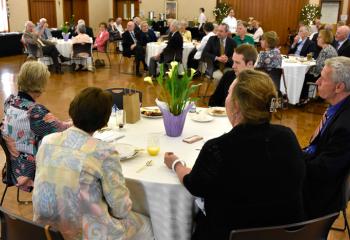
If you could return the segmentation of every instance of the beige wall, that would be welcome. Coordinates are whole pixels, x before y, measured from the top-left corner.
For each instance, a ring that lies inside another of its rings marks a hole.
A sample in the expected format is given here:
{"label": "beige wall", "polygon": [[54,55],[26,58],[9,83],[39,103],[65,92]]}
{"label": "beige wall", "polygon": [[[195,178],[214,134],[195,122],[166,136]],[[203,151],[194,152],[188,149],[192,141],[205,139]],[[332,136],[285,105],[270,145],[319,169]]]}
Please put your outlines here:
{"label": "beige wall", "polygon": [[93,29],[95,36],[98,32],[99,27],[98,26],[100,22],[104,22],[108,21],[108,17],[112,17],[112,10],[111,12],[112,6],[112,0],[89,0],[89,24],[92,29],[93,27]]}
{"label": "beige wall", "polygon": [[[182,19],[193,20],[194,18],[198,18],[199,14],[199,8],[201,7],[205,8],[205,13],[209,21],[215,20],[212,12],[216,4],[216,0],[177,0],[178,6],[178,19]],[[165,13],[165,0],[143,0],[140,6],[140,15],[148,18],[148,11],[154,11],[157,18],[158,18],[160,13]]]}
{"label": "beige wall", "polygon": [[10,31],[18,31],[22,32],[24,29],[24,25],[25,21],[27,21],[29,17],[28,5],[27,1],[21,0],[8,0],[8,4],[10,11],[9,21]]}

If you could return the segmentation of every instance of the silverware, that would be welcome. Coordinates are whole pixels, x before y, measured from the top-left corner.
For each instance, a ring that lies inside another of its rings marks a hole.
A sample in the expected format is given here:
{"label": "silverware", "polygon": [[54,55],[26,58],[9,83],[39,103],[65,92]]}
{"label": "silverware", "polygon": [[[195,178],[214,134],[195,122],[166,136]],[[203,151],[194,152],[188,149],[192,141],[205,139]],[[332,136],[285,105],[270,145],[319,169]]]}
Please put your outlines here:
{"label": "silverware", "polygon": [[145,164],[146,165],[144,165],[137,170],[136,173],[138,173],[145,169],[146,168],[150,166],[152,166],[152,160],[148,160]]}

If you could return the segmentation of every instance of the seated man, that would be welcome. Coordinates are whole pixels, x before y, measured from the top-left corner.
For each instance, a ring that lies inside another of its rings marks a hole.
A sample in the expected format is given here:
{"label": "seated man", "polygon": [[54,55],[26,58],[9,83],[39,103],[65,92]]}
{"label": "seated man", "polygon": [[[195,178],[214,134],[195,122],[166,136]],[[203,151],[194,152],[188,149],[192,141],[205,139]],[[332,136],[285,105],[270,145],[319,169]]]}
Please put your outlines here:
{"label": "seated man", "polygon": [[[77,25],[77,26],[83,24],[81,25],[85,25],[86,30],[86,34],[94,40],[95,39],[94,37],[92,28],[91,28],[87,26],[86,25],[84,20],[83,19],[79,19]],[[77,29],[75,29],[75,30],[72,34],[72,36],[74,36],[78,35]]]}
{"label": "seated man", "polygon": [[350,28],[347,26],[342,26],[338,27],[335,35],[335,39],[334,46],[337,51],[339,56],[341,56],[350,57],[350,40],[348,39],[350,34]]}
{"label": "seated man", "polygon": [[122,34],[124,33],[124,30],[122,24],[122,18],[118,17],[116,20],[115,25],[116,29]]}
{"label": "seated man", "polygon": [[137,33],[133,30],[135,30],[135,26],[134,22],[130,21],[127,24],[127,29],[122,35],[123,56],[130,57],[132,56],[130,55],[135,55],[136,67],[136,74],[138,77],[142,76],[142,75],[139,70],[140,66],[140,62],[142,62],[144,67],[144,70],[147,71],[147,66],[145,62],[145,52],[142,46],[138,43],[140,38],[140,33]]}
{"label": "seated man", "polygon": [[254,65],[257,59],[258,54],[256,48],[248,44],[244,44],[236,48],[232,58],[233,62],[232,67],[233,71],[228,71],[224,74],[219,83],[213,94],[209,100],[209,106],[225,106],[225,100],[227,96],[229,88],[232,83],[240,72],[246,69],[250,69],[254,68]]}
{"label": "seated man", "polygon": [[317,81],[319,96],[327,101],[331,105],[326,111],[320,124],[317,128],[310,141],[310,145],[304,149],[304,157],[306,164],[306,177],[304,185],[304,189],[305,207],[308,214],[309,218],[317,218],[331,213],[338,212],[342,209],[342,191],[344,179],[350,168],[350,126],[349,122],[350,116],[350,59],[345,57],[334,57],[326,61],[320,77]]}
{"label": "seated man", "polygon": [[217,35],[210,37],[203,51],[202,56],[203,61],[207,62],[209,75],[212,75],[216,79],[220,79],[224,73],[232,67],[232,57],[235,47],[236,49],[236,44],[234,40],[229,36],[230,34],[228,25],[224,23],[221,23],[218,28]]}
{"label": "seated man", "polygon": [[41,18],[39,21],[38,26],[37,24],[36,30],[38,33],[41,39],[47,40],[52,38],[52,36],[51,32],[48,28],[48,24],[46,19],[45,18]]}
{"label": "seated man", "polygon": [[237,46],[240,46],[242,44],[249,44],[254,45],[254,40],[252,36],[247,35],[247,29],[248,25],[247,22],[244,21],[240,21],[237,25],[237,35],[232,39],[236,42]]}
{"label": "seated man", "polygon": [[65,57],[61,55],[53,44],[49,41],[40,38],[39,33],[36,32],[34,28],[35,27],[33,23],[31,21],[27,21],[25,25],[25,30],[22,37],[22,40],[27,47],[30,56],[34,57],[35,58],[39,58],[44,56],[48,56],[52,58],[53,63],[55,72],[58,73],[63,73],[61,69],[61,63],[60,65],[59,60],[60,58],[61,62],[68,61],[71,59]]}
{"label": "seated man", "polygon": [[299,29],[298,35],[296,35],[290,49],[288,53],[290,54],[294,54],[298,56],[301,56],[306,57],[308,53],[312,53],[314,54],[316,46],[315,46],[314,42],[309,39],[309,33],[310,35],[309,28],[306,26],[301,26]]}
{"label": "seated man", "polygon": [[170,24],[169,30],[170,28],[169,39],[167,45],[160,54],[154,56],[150,59],[149,68],[149,73],[154,77],[156,76],[157,62],[162,63],[171,63],[169,62],[176,60],[174,61],[182,62],[183,40],[183,39],[181,35],[178,30],[179,30],[180,25],[179,21],[175,20],[173,20]]}

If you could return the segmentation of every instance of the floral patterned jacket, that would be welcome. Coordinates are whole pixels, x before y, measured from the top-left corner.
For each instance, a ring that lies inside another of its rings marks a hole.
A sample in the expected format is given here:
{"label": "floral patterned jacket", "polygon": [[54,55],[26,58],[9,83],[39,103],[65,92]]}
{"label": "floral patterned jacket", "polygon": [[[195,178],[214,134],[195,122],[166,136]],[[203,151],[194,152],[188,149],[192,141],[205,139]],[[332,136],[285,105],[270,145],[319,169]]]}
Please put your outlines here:
{"label": "floral patterned jacket", "polygon": [[64,132],[51,134],[44,138],[37,154],[37,168],[34,185],[33,198],[34,221],[51,225],[60,230],[66,239],[130,239],[138,230],[143,222],[131,210],[132,205],[122,172],[118,154],[113,146],[92,137],[87,133],[75,127],[71,127]]}

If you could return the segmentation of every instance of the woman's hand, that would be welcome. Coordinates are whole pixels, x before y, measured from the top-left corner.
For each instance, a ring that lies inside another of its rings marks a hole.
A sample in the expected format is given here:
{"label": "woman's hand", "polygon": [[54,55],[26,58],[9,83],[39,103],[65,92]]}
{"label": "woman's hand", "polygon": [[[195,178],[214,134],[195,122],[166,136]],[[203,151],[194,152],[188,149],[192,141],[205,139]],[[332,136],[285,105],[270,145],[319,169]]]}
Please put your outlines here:
{"label": "woman's hand", "polygon": [[172,168],[172,165],[175,160],[179,158],[172,152],[165,152],[164,157],[164,162],[166,166],[170,169]]}

